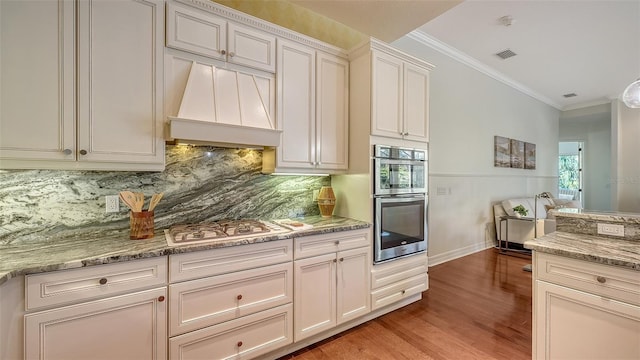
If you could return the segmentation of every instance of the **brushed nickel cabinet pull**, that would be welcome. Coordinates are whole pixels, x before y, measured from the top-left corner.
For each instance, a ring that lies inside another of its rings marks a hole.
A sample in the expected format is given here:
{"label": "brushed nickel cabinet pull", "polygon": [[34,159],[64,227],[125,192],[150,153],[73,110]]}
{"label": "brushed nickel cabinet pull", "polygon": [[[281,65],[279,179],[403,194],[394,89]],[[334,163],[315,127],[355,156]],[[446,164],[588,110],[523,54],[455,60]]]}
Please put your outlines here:
{"label": "brushed nickel cabinet pull", "polygon": [[87,151],[83,149],[82,149],[78,152],[82,155],[86,155],[87,153]]}
{"label": "brushed nickel cabinet pull", "polygon": [[226,50],[222,49],[224,50],[220,50],[220,52],[222,55],[226,55]]}
{"label": "brushed nickel cabinet pull", "polygon": [[70,149],[64,149],[63,152],[64,155],[70,155],[72,154],[72,150]]}

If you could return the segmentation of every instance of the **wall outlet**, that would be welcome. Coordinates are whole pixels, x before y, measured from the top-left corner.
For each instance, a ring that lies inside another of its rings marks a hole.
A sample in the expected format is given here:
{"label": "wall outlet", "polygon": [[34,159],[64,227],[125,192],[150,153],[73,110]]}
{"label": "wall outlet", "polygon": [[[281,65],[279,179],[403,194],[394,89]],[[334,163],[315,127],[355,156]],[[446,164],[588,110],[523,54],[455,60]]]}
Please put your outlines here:
{"label": "wall outlet", "polygon": [[607,235],[623,237],[624,235],[624,225],[620,225],[608,224],[598,223],[597,226],[597,233],[603,235]]}
{"label": "wall outlet", "polygon": [[119,196],[117,195],[107,195],[109,196],[105,196],[105,204],[106,212],[108,213],[119,212]]}

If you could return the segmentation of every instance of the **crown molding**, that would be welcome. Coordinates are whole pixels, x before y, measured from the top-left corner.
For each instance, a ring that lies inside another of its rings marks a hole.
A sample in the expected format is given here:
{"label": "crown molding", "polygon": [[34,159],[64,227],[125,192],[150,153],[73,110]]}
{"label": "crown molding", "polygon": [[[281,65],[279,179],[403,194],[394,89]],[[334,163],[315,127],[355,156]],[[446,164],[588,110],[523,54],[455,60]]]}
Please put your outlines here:
{"label": "crown molding", "polygon": [[433,49],[462,63],[484,74],[513,88],[529,96],[542,102],[559,110],[563,110],[563,106],[510,78],[464,53],[448,45],[420,30],[415,30],[406,35],[409,38]]}

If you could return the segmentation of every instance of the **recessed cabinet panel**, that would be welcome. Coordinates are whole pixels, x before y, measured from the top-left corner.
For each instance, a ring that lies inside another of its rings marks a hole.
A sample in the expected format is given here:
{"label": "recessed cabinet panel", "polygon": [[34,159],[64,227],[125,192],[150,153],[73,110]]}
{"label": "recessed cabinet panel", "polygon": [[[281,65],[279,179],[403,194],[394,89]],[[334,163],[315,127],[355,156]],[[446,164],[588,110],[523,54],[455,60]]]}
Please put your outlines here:
{"label": "recessed cabinet panel", "polygon": [[25,315],[25,359],[57,360],[78,359],[150,359],[157,360],[166,359],[167,345],[166,316],[166,287],[89,302],[41,312]]}
{"label": "recessed cabinet panel", "polygon": [[368,250],[368,248],[343,251],[337,254],[338,264],[337,291],[339,295],[337,298],[337,323],[339,324],[366,314],[370,311],[369,280],[370,272],[371,254]]}
{"label": "recessed cabinet panel", "polygon": [[349,66],[347,60],[317,52],[317,94],[316,117],[316,142],[318,166],[324,169],[348,169],[348,106],[349,102],[348,95],[348,70]]}
{"label": "recessed cabinet panel", "polygon": [[420,141],[428,141],[429,137],[428,130],[429,102],[429,71],[413,65],[409,63],[405,63],[404,68],[404,125],[405,139]]}
{"label": "recessed cabinet panel", "polygon": [[167,6],[167,33],[166,38],[167,46],[220,60],[224,60],[226,57],[221,51],[226,47],[226,32],[227,22],[223,19],[211,16],[207,14],[190,9],[179,7],[169,3]]}
{"label": "recessed cabinet panel", "polygon": [[240,26],[230,22],[228,25],[229,38],[228,43],[228,61],[237,64],[251,67],[275,73],[276,65],[275,61],[276,57],[276,37],[263,32]]}
{"label": "recessed cabinet panel", "polygon": [[74,42],[75,26],[75,1],[0,1],[0,38],[0,159],[58,160],[75,161],[75,46]]}
{"label": "recessed cabinet panel", "polygon": [[162,111],[162,72],[155,69],[162,69],[162,48],[158,46],[162,39],[162,20],[163,2],[158,0],[148,1],[136,1],[129,0],[116,2],[98,1],[84,1],[79,3],[80,14],[79,49],[81,58],[79,72],[80,96],[79,119],[80,161],[164,162],[164,145],[157,131],[161,131]]}
{"label": "recessed cabinet panel", "polygon": [[373,52],[372,59],[373,74],[372,89],[372,125],[371,134],[374,135],[396,137],[402,137],[403,133],[402,123],[403,111],[403,88],[402,84],[403,72],[403,62],[397,58],[378,52]]}
{"label": "recessed cabinet panel", "polygon": [[299,168],[313,168],[315,164],[315,149],[314,145],[315,131],[314,123],[315,111],[315,53],[313,49],[289,42],[281,41],[278,47],[278,69],[277,73],[278,113],[277,129],[282,130],[282,144],[277,153],[279,166]]}

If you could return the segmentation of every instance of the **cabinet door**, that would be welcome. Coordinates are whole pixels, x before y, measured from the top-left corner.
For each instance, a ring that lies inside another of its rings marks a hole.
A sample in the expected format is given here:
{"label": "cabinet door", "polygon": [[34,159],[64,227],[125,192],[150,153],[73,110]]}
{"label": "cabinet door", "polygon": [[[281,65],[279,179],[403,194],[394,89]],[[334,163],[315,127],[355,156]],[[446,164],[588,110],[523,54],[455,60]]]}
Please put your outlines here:
{"label": "cabinet door", "polygon": [[74,97],[75,85],[75,3],[71,1],[0,1],[0,104],[0,159],[57,160],[75,160],[75,101]]}
{"label": "cabinet door", "polygon": [[228,55],[228,61],[233,63],[271,72],[275,72],[276,68],[276,37],[272,35],[238,25],[234,23],[228,23],[228,43],[227,47]]}
{"label": "cabinet door", "polygon": [[42,360],[99,359],[166,359],[167,344],[166,308],[166,287],[150,290],[25,315],[25,359],[38,359]]}
{"label": "cabinet door", "polygon": [[79,103],[78,128],[79,160],[84,161],[132,163],[164,163],[164,142],[162,137],[163,77],[163,0],[148,0],[98,1],[88,0],[79,2]]}
{"label": "cabinet door", "polygon": [[397,138],[402,138],[403,132],[403,127],[402,123],[403,119],[403,62],[396,58],[386,54],[374,51],[372,53],[372,118],[371,131],[372,135],[386,136]]}
{"label": "cabinet door", "polygon": [[277,152],[277,166],[282,167],[305,168],[315,168],[316,156],[314,141],[315,133],[315,51],[311,48],[285,41],[278,41],[277,80],[277,128],[283,131],[281,144]]}
{"label": "cabinet door", "polygon": [[318,167],[324,169],[348,169],[348,101],[349,75],[348,71],[349,65],[347,61],[341,58],[318,52],[317,57],[317,71],[316,132],[316,147]]}
{"label": "cabinet door", "polygon": [[429,92],[429,71],[406,62],[404,65],[404,107],[403,107],[405,139],[427,142],[429,140],[428,135]]}
{"label": "cabinet door", "polygon": [[222,61],[226,60],[226,41],[227,21],[223,19],[204,12],[178,6],[172,3],[167,3],[167,24],[166,43],[168,47],[186,51]]}
{"label": "cabinet door", "polygon": [[366,314],[370,311],[370,282],[369,277],[372,260],[368,247],[339,252],[337,255],[338,260],[337,277],[337,323],[339,324]]}
{"label": "cabinet door", "polygon": [[336,253],[306,259],[294,261],[294,339],[297,341],[334,327],[336,322]]}
{"label": "cabinet door", "polygon": [[640,307],[538,280],[535,282],[534,315],[534,358],[541,359],[640,359]]}

